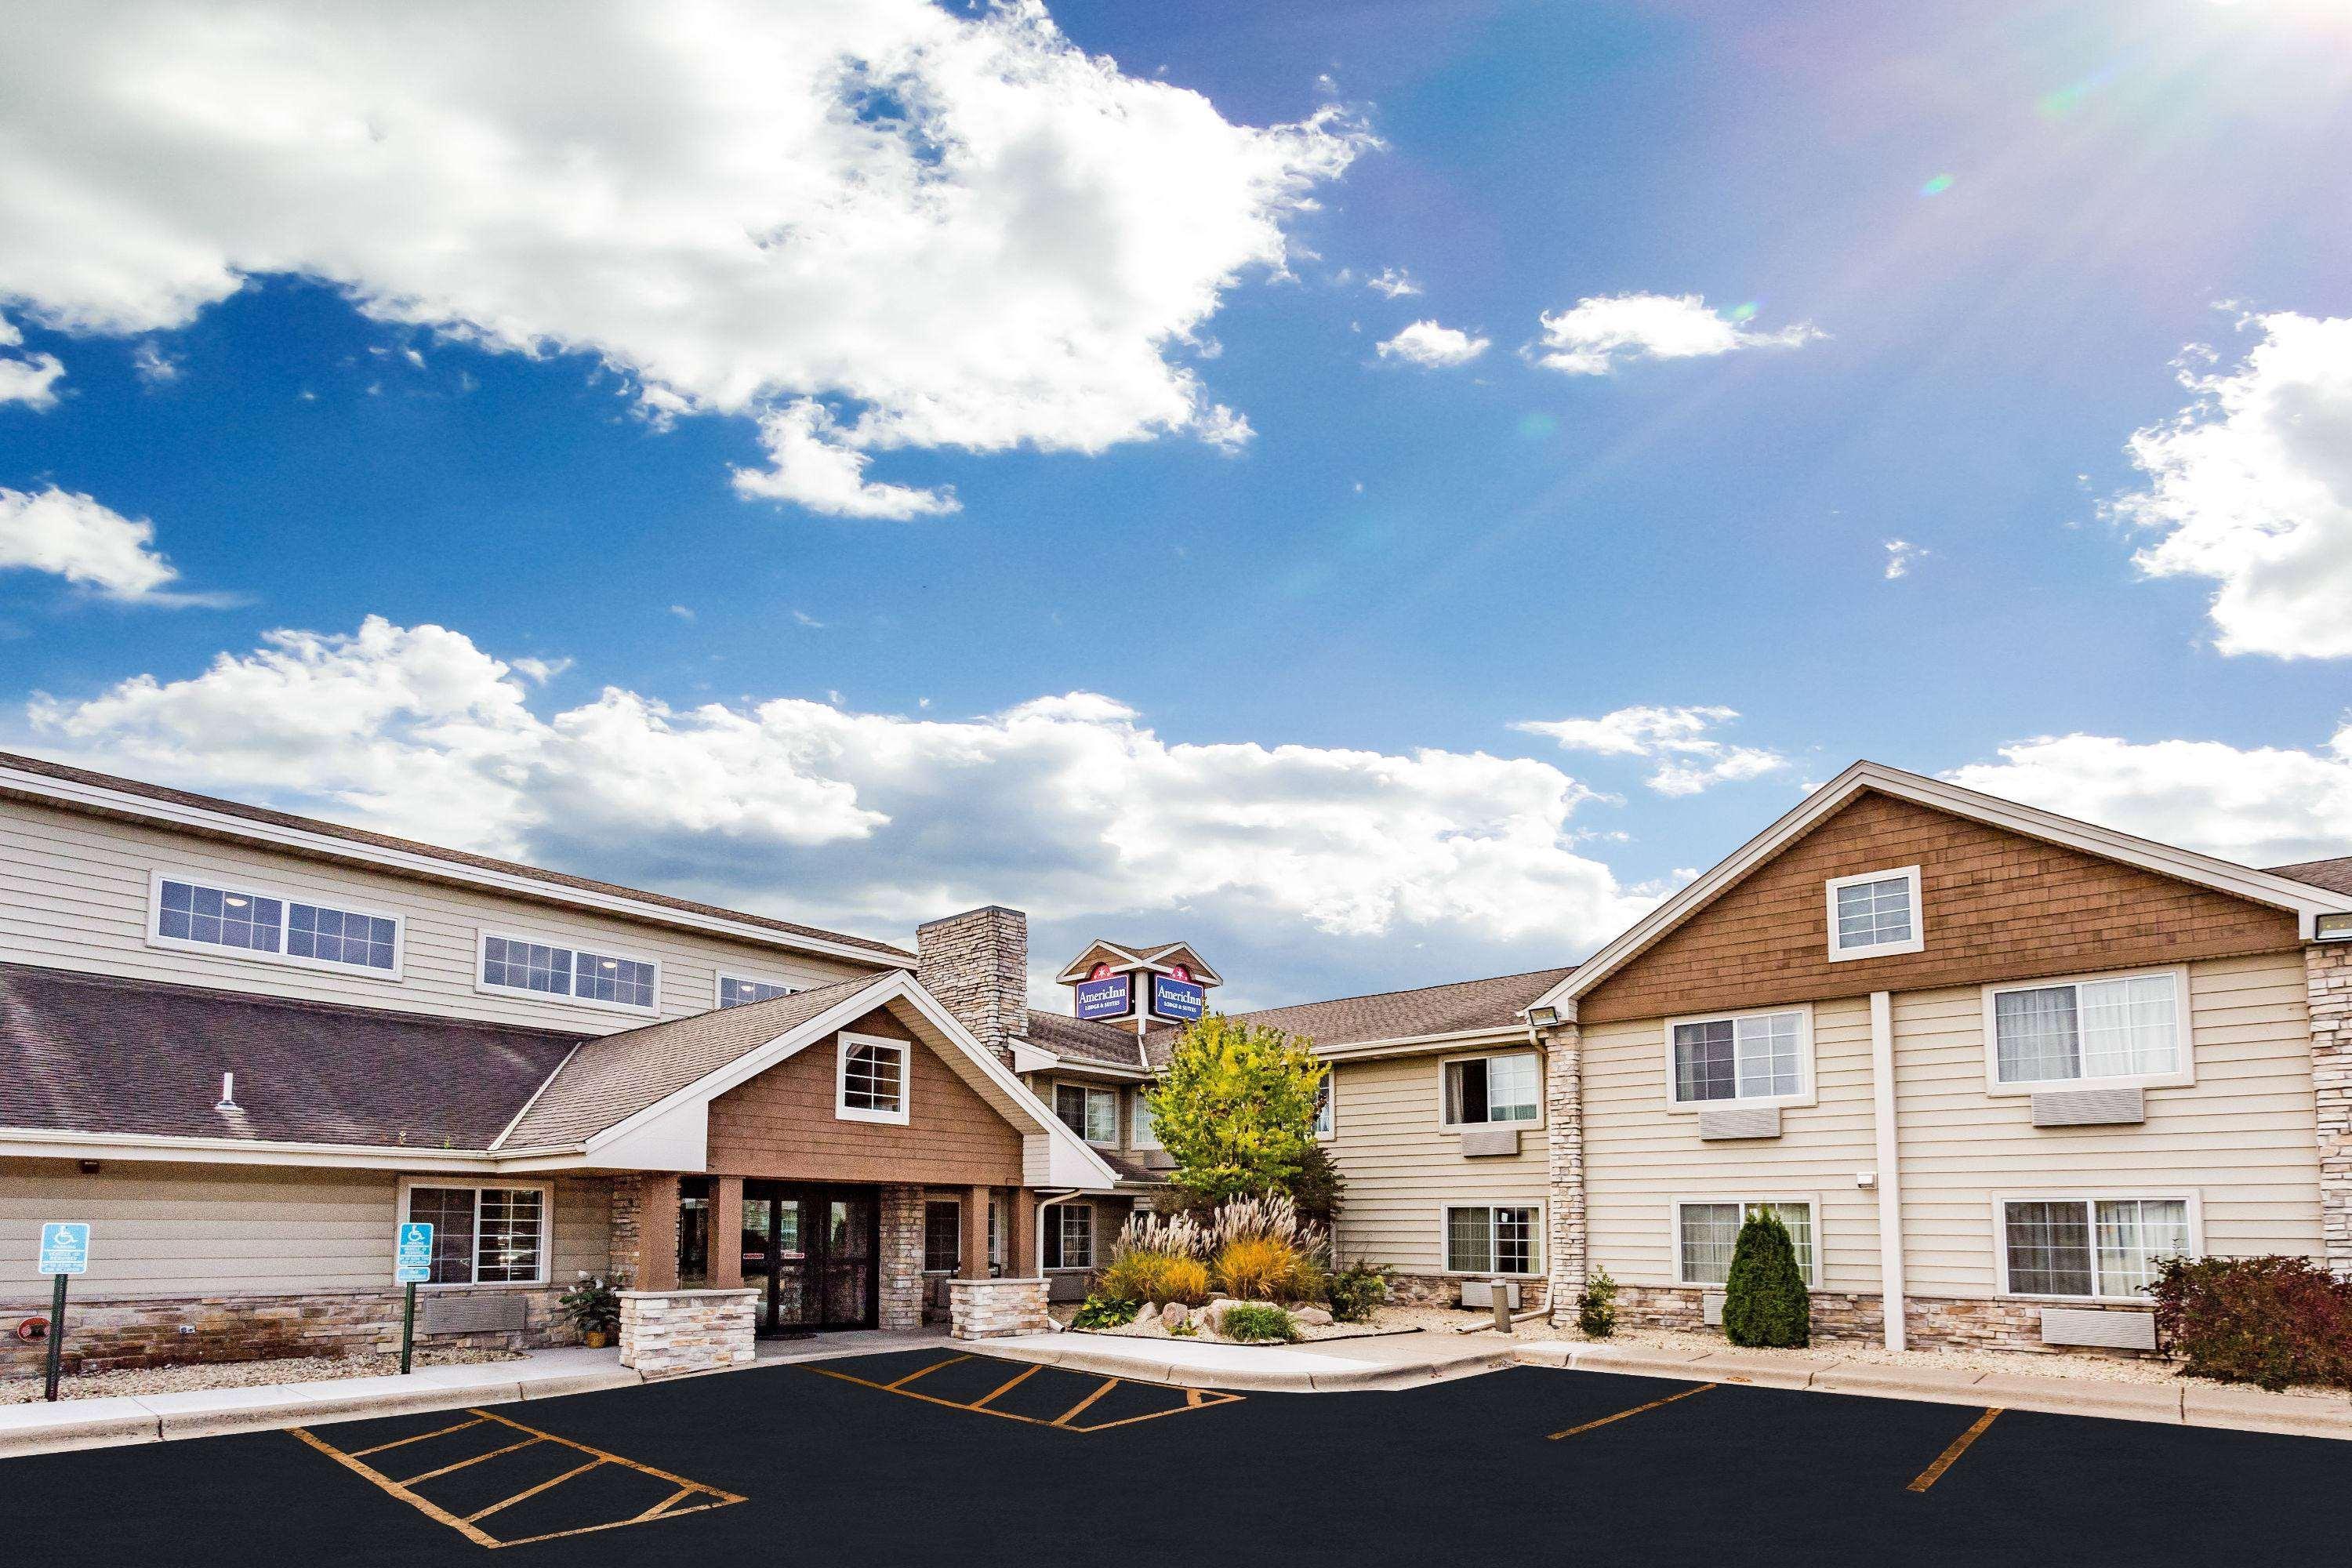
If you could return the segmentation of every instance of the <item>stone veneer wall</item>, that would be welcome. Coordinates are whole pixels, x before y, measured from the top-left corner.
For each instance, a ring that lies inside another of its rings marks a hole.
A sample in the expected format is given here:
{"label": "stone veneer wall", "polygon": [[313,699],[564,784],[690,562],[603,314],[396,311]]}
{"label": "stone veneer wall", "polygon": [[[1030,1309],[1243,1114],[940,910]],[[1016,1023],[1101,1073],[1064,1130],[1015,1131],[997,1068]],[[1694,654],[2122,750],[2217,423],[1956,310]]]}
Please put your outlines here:
{"label": "stone veneer wall", "polygon": [[1046,1282],[1042,1279],[999,1278],[981,1280],[957,1279],[950,1281],[951,1334],[958,1339],[976,1340],[1051,1331],[1052,1323],[1046,1309]]}
{"label": "stone veneer wall", "polygon": [[[1390,1300],[1401,1305],[1458,1308],[1463,1276],[1399,1273],[1390,1278]],[[1520,1288],[1520,1311],[1544,1307],[1549,1295],[1548,1280],[1520,1278],[1514,1280]]]}
{"label": "stone veneer wall", "polygon": [[2342,1278],[2352,1279],[2352,945],[2311,945],[2304,948],[2312,1043],[2313,1071],[2316,1100],[2324,1250],[2326,1265]]}
{"label": "stone veneer wall", "polygon": [[[198,1298],[68,1298],[63,1363],[68,1373],[89,1373],[174,1364],[397,1353],[404,1293],[395,1287],[378,1289],[288,1294],[215,1295]],[[417,1336],[419,1348],[530,1349],[579,1342],[577,1333],[555,1315],[562,1287],[525,1290],[526,1321],[522,1330]],[[49,1312],[46,1295],[37,1302],[13,1302],[0,1312],[0,1376],[38,1373],[46,1355],[45,1342],[19,1341],[13,1332],[16,1321]]]}
{"label": "stone veneer wall", "polygon": [[612,1178],[609,1217],[608,1266],[612,1281],[623,1289],[637,1279],[642,1242],[642,1181],[638,1176],[622,1175]]}
{"label": "stone veneer wall", "polygon": [[650,1380],[750,1364],[755,1358],[755,1313],[758,1292],[749,1289],[621,1292],[620,1363]]}
{"label": "stone veneer wall", "polygon": [[[2144,1360],[2148,1352],[2102,1348],[2045,1345],[2041,1340],[2041,1302],[1997,1299],[1913,1298],[1906,1300],[1906,1342],[1912,1349],[1995,1350],[2045,1354],[2080,1354]],[[1876,1294],[1817,1291],[1811,1293],[1813,1335],[1815,1342],[1884,1343],[1883,1301]],[[1621,1286],[1617,1300],[1620,1322],[1625,1326],[1708,1331],[1702,1319],[1702,1289]],[[2062,1303],[2073,1310],[2137,1311],[2126,1306],[2084,1301]]]}
{"label": "stone veneer wall", "polygon": [[1581,1297],[1587,1276],[1587,1215],[1582,1117],[1580,1031],[1575,1023],[1565,1023],[1543,1033],[1546,1043],[1546,1088],[1549,1300],[1556,1309],[1570,1309]]}
{"label": "stone veneer wall", "polygon": [[923,1321],[925,1212],[924,1188],[909,1185],[885,1185],[879,1194],[879,1282],[878,1327],[883,1331],[919,1329]]}
{"label": "stone veneer wall", "polygon": [[987,906],[922,924],[918,931],[918,980],[922,986],[981,1041],[1009,1061],[1013,1044],[1026,1040],[1027,923],[1024,912],[999,906]]}

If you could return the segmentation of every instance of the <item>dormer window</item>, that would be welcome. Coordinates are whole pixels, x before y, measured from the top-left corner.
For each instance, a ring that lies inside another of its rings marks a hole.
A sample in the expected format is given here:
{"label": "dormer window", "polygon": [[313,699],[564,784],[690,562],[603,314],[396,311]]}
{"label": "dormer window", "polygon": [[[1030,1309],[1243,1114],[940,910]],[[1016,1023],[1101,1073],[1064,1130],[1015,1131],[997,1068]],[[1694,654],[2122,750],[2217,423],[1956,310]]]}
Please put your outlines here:
{"label": "dormer window", "polygon": [[1920,952],[1924,946],[1919,868],[1915,866],[1834,879],[1826,883],[1829,958],[1832,962]]}

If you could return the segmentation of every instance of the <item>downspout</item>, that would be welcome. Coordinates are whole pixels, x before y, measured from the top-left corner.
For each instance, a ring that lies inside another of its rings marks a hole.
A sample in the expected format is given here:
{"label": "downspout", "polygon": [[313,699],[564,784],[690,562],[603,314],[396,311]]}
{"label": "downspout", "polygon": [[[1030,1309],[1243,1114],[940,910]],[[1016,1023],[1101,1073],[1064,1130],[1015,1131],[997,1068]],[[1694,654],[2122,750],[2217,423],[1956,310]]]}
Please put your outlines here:
{"label": "downspout", "polygon": [[1874,1104],[1883,1313],[1885,1348],[1897,1352],[1906,1348],[1905,1251],[1901,1216],[1901,1192],[1890,992],[1877,991],[1870,998]]}
{"label": "downspout", "polygon": [[1042,1279],[1045,1278],[1046,1270],[1044,1261],[1043,1236],[1045,1232],[1047,1210],[1051,1207],[1087,1194],[1083,1189],[1074,1189],[1058,1196],[1040,1201],[1034,1209],[1034,1232],[1032,1237],[1034,1254],[1037,1262],[1037,1276]]}

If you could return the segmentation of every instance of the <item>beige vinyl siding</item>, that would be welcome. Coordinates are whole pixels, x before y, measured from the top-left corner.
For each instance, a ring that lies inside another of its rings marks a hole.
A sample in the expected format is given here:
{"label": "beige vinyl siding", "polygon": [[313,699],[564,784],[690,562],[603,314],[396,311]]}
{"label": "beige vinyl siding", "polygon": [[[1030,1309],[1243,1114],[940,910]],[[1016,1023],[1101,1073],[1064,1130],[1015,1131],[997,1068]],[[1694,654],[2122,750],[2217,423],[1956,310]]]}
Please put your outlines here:
{"label": "beige vinyl siding", "polygon": [[[685,1016],[714,1006],[719,971],[809,987],[881,970],[609,917],[11,801],[0,801],[0,874],[8,890],[0,902],[0,960],[299,998],[601,1034],[639,1026],[646,1015],[475,989],[478,937],[483,931],[541,933],[594,949],[657,960],[661,966],[658,1007],[661,1017]],[[163,868],[348,900],[352,907],[405,917],[403,975],[398,981],[355,968],[347,973],[147,944],[151,875]]]}
{"label": "beige vinyl siding", "polygon": [[[72,1287],[84,1297],[300,1293],[391,1288],[399,1185],[398,1173],[111,1161],[92,1175],[63,1161],[0,1161],[0,1298],[44,1299],[47,1283],[32,1273],[40,1226],[45,1221],[77,1220],[92,1225],[90,1268]],[[603,1180],[558,1180],[549,1281],[564,1285],[581,1270],[602,1271],[607,1263],[608,1186]],[[420,1184],[471,1178],[418,1176]]]}
{"label": "beige vinyl siding", "polygon": [[2201,1199],[2204,1248],[2215,1254],[2319,1253],[2322,1249],[2315,1114],[2302,956],[2293,952],[2189,964],[2194,1085],[2146,1090],[2147,1121],[2139,1125],[2035,1130],[2029,1097],[1987,1094],[1983,1006],[1979,987],[1896,994],[1893,1000],[1907,1288],[1913,1295],[1981,1296],[1997,1289],[1992,1201],[1999,1194],[2195,1194]]}
{"label": "beige vinyl siding", "polygon": [[1874,1292],[1878,1289],[1876,1194],[1856,1185],[1855,1175],[1874,1166],[1869,1010],[1864,997],[1813,1005],[1815,1105],[1785,1107],[1779,1140],[1702,1142],[1696,1113],[1667,1110],[1667,1058],[1663,1018],[1594,1025],[1582,1034],[1587,1201],[1590,1259],[1623,1283],[1655,1287],[1676,1283],[1672,1213],[1675,1203],[1742,1197],[1815,1200],[1822,1289]]}
{"label": "beige vinyl siding", "polygon": [[1337,1238],[1343,1263],[1365,1259],[1410,1274],[1433,1274],[1444,1270],[1443,1210],[1449,1206],[1491,1205],[1547,1205],[1546,1138],[1543,1122],[1522,1124],[1519,1154],[1466,1159],[1460,1153],[1460,1133],[1440,1130],[1443,1103],[1441,1063],[1450,1053],[1334,1064],[1335,1134],[1326,1144],[1346,1184]]}

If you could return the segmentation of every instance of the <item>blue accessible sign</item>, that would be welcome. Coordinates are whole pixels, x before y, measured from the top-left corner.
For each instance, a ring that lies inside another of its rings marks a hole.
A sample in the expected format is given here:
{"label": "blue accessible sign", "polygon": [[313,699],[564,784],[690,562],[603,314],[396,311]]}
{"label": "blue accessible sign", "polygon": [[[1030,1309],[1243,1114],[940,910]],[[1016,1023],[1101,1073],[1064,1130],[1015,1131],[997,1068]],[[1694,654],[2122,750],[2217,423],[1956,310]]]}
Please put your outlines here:
{"label": "blue accessible sign", "polygon": [[425,1222],[404,1222],[398,1226],[395,1284],[426,1283],[430,1281],[432,1259],[434,1226]]}
{"label": "blue accessible sign", "polygon": [[1205,1004],[1205,991],[1202,985],[1188,979],[1180,979],[1166,975],[1155,975],[1152,987],[1152,1012],[1160,1017],[1194,1022],[1202,1016]]}
{"label": "blue accessible sign", "polygon": [[1127,973],[1107,975],[1098,972],[1075,986],[1076,1016],[1085,1020],[1122,1016],[1131,1011],[1131,976]]}
{"label": "blue accessible sign", "polygon": [[87,1272],[90,1227],[86,1222],[47,1222],[42,1225],[38,1258],[38,1272],[44,1276],[79,1275]]}

